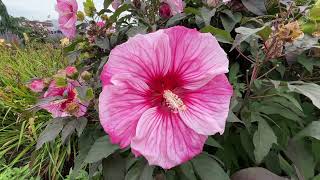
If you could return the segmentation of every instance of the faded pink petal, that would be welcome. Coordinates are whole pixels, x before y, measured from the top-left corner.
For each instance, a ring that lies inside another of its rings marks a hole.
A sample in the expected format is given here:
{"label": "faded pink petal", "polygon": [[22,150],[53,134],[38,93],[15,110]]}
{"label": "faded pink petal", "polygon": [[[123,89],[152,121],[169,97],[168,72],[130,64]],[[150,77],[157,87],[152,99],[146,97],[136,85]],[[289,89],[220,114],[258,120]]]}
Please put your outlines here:
{"label": "faded pink petal", "polygon": [[59,14],[59,20],[58,18],[59,28],[65,36],[71,39],[73,39],[74,38],[76,34],[76,30],[77,14],[78,6],[76,0],[57,0],[56,10]]}
{"label": "faded pink petal", "polygon": [[100,95],[99,102],[99,114],[101,123],[104,129],[109,135],[112,142],[116,144],[119,144],[121,148],[124,148],[130,144],[132,138],[135,134],[137,124],[143,112],[145,112],[150,106],[147,102],[147,94],[148,88],[146,84],[142,81],[138,79],[123,75],[113,78],[112,81],[113,85],[109,85],[104,87]]}
{"label": "faded pink petal", "polygon": [[[179,113],[181,118],[187,126],[191,128],[196,132],[200,134],[206,135],[210,135],[218,133],[223,134],[225,127],[225,122],[228,115],[230,102],[233,92],[232,86],[229,84],[228,80],[224,74],[215,76],[208,84],[197,90],[185,92],[184,97],[184,101],[187,107],[187,111],[180,111]],[[215,98],[209,98],[213,96]]]}
{"label": "faded pink petal", "polygon": [[31,91],[39,93],[40,92],[42,92],[45,87],[45,85],[44,80],[40,79],[36,79],[32,80],[29,84],[28,82],[27,86]]}
{"label": "faded pink petal", "polygon": [[183,163],[202,152],[202,148],[208,136],[198,134],[183,123],[178,114],[173,113],[169,112],[160,112],[164,111],[155,107],[144,112],[140,119],[137,127],[136,134],[132,141],[131,148],[140,153],[147,159],[150,165],[158,165],[165,169],[169,169],[173,167]]}
{"label": "faded pink petal", "polygon": [[103,88],[99,101],[99,111],[100,121],[105,130],[109,135],[113,143],[120,144],[122,149],[130,145],[134,154],[145,156],[149,164],[158,165],[164,168],[169,169],[190,159],[201,152],[207,136],[219,133],[223,133],[229,109],[229,105],[232,94],[232,89],[224,73],[228,72],[228,61],[227,56],[214,37],[210,34],[203,34],[195,30],[179,26],[144,35],[137,35],[121,45],[114,48],[111,52],[108,61],[103,70],[101,77]]}
{"label": "faded pink petal", "polygon": [[112,5],[113,9],[115,9],[115,10],[119,8],[119,7],[122,3],[122,1],[120,0],[113,0]]}
{"label": "faded pink petal", "polygon": [[184,8],[184,5],[182,0],[162,0],[159,2],[167,3],[170,7],[172,16],[173,15],[175,15],[179,13],[183,12]]}
{"label": "faded pink petal", "polygon": [[[81,100],[77,98],[77,93],[75,89],[75,87],[81,86],[78,82],[74,81],[69,81],[66,87],[57,87],[56,82],[52,81],[49,86],[48,90],[44,93],[42,101],[48,101],[49,102],[41,103],[39,107],[46,110],[51,113],[53,117],[59,117],[74,116],[79,117],[84,116],[87,110],[87,106],[90,104],[88,102],[84,102],[80,101]],[[74,111],[70,112],[69,110],[73,107],[77,107]]]}

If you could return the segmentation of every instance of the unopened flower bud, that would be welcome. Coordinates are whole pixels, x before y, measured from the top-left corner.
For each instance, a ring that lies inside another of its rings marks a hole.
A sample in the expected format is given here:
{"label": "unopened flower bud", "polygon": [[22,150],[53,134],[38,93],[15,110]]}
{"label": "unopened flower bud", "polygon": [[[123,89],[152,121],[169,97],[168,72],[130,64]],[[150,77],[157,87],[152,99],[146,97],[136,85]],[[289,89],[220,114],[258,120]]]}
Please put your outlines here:
{"label": "unopened flower bud", "polygon": [[74,66],[69,66],[65,69],[66,75],[66,76],[72,79],[77,79],[77,78],[79,74],[77,70]]}
{"label": "unopened flower bud", "polygon": [[165,19],[170,17],[171,15],[171,10],[169,4],[165,3],[161,3],[159,10],[159,13],[160,17]]}
{"label": "unopened flower bud", "polygon": [[85,71],[81,73],[81,78],[86,81],[88,81],[92,78],[92,74],[90,72],[86,71]]}
{"label": "unopened flower bud", "polygon": [[133,4],[135,8],[140,9],[141,7],[141,1],[139,0],[133,0]]}

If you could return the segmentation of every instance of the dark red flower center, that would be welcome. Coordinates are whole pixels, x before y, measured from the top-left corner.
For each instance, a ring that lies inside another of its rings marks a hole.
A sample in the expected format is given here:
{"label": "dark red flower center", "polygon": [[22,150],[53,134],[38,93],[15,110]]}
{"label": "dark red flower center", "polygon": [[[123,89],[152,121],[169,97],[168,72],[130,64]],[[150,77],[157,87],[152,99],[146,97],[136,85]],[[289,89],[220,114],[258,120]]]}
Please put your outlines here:
{"label": "dark red flower center", "polygon": [[152,105],[152,106],[165,107],[175,111],[176,110],[181,109],[179,110],[185,109],[185,107],[181,98],[183,94],[182,95],[183,91],[182,86],[183,86],[182,81],[179,75],[174,73],[168,73],[167,75],[163,76],[160,75],[156,77],[152,78],[152,79],[148,84],[150,88],[150,92],[149,92],[148,96]]}
{"label": "dark red flower center", "polygon": [[76,92],[75,94],[74,90],[66,90],[64,94],[65,94],[66,98],[65,96],[66,101],[64,101],[61,105],[61,109],[65,110],[67,107],[67,105],[73,102],[76,96]]}

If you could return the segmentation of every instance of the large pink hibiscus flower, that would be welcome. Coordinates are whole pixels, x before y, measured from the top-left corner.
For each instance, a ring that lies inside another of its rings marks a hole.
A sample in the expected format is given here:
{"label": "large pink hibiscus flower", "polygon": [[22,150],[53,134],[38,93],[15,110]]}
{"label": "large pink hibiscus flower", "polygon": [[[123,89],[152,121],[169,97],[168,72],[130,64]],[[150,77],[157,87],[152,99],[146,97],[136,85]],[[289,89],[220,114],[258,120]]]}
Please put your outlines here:
{"label": "large pink hibiscus flower", "polygon": [[47,99],[50,101],[40,104],[40,107],[46,110],[51,113],[54,118],[57,117],[62,117],[73,116],[80,117],[86,114],[88,103],[86,102],[82,102],[77,96],[77,92],[75,88],[81,85],[78,82],[70,79],[66,87],[59,87],[57,86],[55,81],[53,80],[50,84],[47,91],[43,94],[43,99]]}
{"label": "large pink hibiscus flower", "polygon": [[224,73],[228,73],[228,60],[226,54],[212,35],[207,33],[201,33],[193,29],[178,26],[145,35],[138,35],[130,39],[125,43],[113,49],[101,75],[103,89],[99,101],[99,114],[101,123],[104,129],[109,135],[112,142],[119,144],[121,148],[131,146],[133,152],[137,155],[143,155],[151,165],[159,165],[167,170],[188,160],[201,152],[208,135],[224,132],[229,105],[233,90]]}
{"label": "large pink hibiscus flower", "polygon": [[78,6],[76,0],[57,0],[56,10],[59,14],[59,20],[58,18],[59,28],[65,36],[71,39],[75,37],[76,33],[76,29],[77,15]]}

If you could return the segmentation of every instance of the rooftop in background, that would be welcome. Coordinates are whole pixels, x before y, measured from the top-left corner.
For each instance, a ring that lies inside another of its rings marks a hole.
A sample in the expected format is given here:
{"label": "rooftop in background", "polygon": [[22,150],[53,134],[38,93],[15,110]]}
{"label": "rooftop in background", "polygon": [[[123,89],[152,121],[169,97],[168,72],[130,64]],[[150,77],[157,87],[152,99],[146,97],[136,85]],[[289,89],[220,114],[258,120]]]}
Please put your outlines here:
{"label": "rooftop in background", "polygon": [[[24,17],[31,20],[37,20],[44,21],[50,19],[57,19],[59,15],[55,12],[55,8],[56,0],[2,0],[3,2],[6,6],[9,14],[15,17]],[[103,6],[103,0],[94,0],[96,7],[99,11]],[[77,0],[77,1],[79,5],[79,10],[83,10],[83,2],[86,0]]]}

